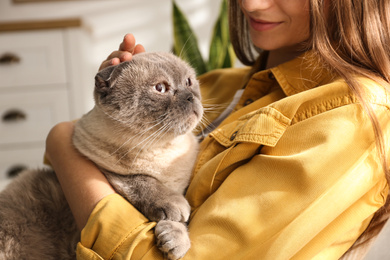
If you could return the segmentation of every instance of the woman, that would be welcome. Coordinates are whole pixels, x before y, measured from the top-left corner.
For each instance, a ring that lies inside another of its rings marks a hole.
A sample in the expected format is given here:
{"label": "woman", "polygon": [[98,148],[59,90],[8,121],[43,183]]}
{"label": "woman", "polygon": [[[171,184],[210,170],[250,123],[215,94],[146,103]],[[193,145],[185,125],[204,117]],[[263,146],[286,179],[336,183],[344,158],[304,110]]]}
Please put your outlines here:
{"label": "woman", "polygon": [[[367,228],[375,213],[385,204],[388,191],[388,148],[384,142],[390,137],[389,117],[390,32],[389,1],[382,0],[230,0],[230,25],[232,41],[239,60],[252,67],[213,71],[201,77],[203,99],[218,104],[230,104],[238,90],[244,89],[230,114],[225,118],[219,113],[206,115],[209,120],[221,122],[201,143],[201,149],[186,196],[192,207],[189,229],[192,246],[184,259],[338,259],[347,251]],[[55,169],[82,234],[78,249],[78,259],[118,258],[123,259],[163,259],[154,243],[152,229],[154,225],[112,190],[103,176],[92,163],[79,156],[70,145],[73,123],[62,123],[53,128],[47,139],[47,155]],[[114,52],[102,64],[101,68],[121,62],[144,50],[141,45],[136,45],[133,35],[126,35],[118,51]]]}

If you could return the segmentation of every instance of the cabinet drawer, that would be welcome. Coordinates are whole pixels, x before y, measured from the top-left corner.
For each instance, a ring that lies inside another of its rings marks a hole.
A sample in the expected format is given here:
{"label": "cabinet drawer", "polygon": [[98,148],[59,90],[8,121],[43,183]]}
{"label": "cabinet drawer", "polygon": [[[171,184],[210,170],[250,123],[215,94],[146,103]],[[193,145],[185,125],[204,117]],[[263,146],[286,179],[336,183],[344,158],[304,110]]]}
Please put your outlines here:
{"label": "cabinet drawer", "polygon": [[62,31],[56,30],[50,30],[48,31],[20,32],[4,33],[0,33],[0,87],[28,86],[63,83],[66,82],[64,54],[63,39],[63,35]]}
{"label": "cabinet drawer", "polygon": [[31,147],[27,146],[19,149],[0,149],[0,192],[4,187],[11,179],[8,175],[19,168],[31,168],[43,167],[44,149],[43,143],[42,146],[36,147]]}
{"label": "cabinet drawer", "polygon": [[61,121],[70,120],[69,116],[68,97],[66,89],[54,89],[56,90],[44,91],[37,91],[8,94],[0,93],[0,113],[1,117],[0,128],[0,146],[24,143],[27,142],[40,142],[45,140],[50,129],[57,123]]}

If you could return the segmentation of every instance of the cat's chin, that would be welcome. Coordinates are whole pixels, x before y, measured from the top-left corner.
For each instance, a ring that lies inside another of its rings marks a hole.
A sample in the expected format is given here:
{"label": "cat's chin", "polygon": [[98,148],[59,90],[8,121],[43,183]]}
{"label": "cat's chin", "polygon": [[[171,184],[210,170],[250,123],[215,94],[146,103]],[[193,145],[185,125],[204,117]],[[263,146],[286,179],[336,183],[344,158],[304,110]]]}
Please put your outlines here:
{"label": "cat's chin", "polygon": [[181,125],[183,126],[177,127],[177,128],[175,132],[175,136],[178,136],[190,133],[191,132],[196,128],[199,122],[199,121],[196,115],[192,115],[190,118],[194,120],[189,120],[187,124]]}
{"label": "cat's chin", "polygon": [[191,130],[193,130],[200,122],[203,116],[203,108],[200,102],[198,102],[193,110],[192,116],[191,117],[195,116],[194,117],[193,122],[194,120],[194,125],[193,125]]}
{"label": "cat's chin", "polygon": [[202,117],[203,113],[203,112],[200,113],[195,110],[193,112],[194,116],[195,115],[197,123],[196,121],[196,125],[197,124],[199,123]]}

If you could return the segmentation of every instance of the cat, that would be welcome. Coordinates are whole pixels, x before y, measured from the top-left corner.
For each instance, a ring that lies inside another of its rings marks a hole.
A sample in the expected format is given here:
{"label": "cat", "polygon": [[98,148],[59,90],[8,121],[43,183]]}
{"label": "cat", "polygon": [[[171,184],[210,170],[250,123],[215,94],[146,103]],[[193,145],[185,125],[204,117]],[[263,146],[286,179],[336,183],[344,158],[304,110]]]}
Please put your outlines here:
{"label": "cat", "polygon": [[[156,221],[155,234],[158,248],[170,259],[180,259],[191,246],[186,226],[190,213],[190,207],[183,194],[188,185],[198,149],[198,141],[191,131],[199,124],[203,114],[199,86],[195,72],[188,64],[172,54],[155,52],[134,55],[132,60],[102,70],[95,76],[94,108],[76,122],[72,139],[75,147],[79,152],[97,164],[116,191],[126,199],[151,221]],[[0,193],[0,259],[75,259],[75,249],[80,236],[70,210],[54,172],[48,168],[37,170],[28,170],[20,175]]]}

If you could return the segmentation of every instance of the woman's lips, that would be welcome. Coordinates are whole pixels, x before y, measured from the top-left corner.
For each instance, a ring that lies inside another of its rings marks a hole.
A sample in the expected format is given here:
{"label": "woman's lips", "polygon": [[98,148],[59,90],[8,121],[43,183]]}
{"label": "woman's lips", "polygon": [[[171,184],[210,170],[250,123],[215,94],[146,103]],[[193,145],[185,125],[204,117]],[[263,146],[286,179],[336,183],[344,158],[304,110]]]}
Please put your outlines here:
{"label": "woman's lips", "polygon": [[253,29],[257,31],[265,31],[270,30],[276,27],[282,23],[283,22],[272,22],[261,20],[256,20],[252,18],[250,18],[250,24]]}

